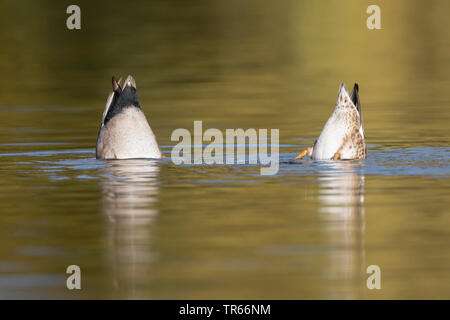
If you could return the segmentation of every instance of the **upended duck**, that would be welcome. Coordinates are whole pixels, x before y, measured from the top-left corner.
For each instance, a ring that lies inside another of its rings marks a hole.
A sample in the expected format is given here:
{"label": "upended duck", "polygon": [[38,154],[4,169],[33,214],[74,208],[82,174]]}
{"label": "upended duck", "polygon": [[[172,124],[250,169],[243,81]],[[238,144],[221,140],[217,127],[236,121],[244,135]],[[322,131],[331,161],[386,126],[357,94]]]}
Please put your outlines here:
{"label": "upended duck", "polygon": [[359,87],[356,82],[350,96],[343,81],[340,86],[337,102],[334,110],[325,125],[319,137],[312,146],[306,149],[295,158],[300,159],[307,155],[316,160],[335,160],[358,159],[365,159],[367,154],[359,94]]}
{"label": "upended duck", "polygon": [[163,157],[154,134],[149,124],[138,100],[136,89],[136,82],[130,74],[125,81],[123,89],[120,84],[122,80],[116,81],[114,77],[112,79],[113,92],[108,97],[105,109],[103,113],[101,125],[98,135],[96,147],[96,155],[97,159],[120,159],[143,158],[161,158]]}

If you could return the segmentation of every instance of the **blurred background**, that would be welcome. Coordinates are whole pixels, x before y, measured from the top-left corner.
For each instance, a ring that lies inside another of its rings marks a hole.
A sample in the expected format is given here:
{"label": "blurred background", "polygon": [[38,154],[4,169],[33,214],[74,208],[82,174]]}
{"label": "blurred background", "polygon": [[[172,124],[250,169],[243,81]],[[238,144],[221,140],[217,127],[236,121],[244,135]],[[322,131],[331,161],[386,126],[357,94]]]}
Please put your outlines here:
{"label": "blurred background", "polygon": [[[259,1],[255,0],[141,1],[44,1],[24,2],[1,0],[0,23],[0,204],[0,298],[156,298],[161,299],[234,298],[300,299],[307,298],[450,298],[449,134],[450,106],[450,3],[446,1]],[[130,73],[136,78],[139,100],[164,152],[171,154],[170,133],[177,128],[193,129],[193,120],[202,120],[205,128],[280,128],[281,166],[278,176],[259,177],[259,166],[175,166],[169,161],[126,161],[108,162],[95,160],[95,144],[103,110],[111,85],[111,76],[125,77]],[[317,136],[334,107],[341,80],[350,88],[358,81],[370,158],[364,163],[324,164],[291,160]],[[82,290],[75,292],[65,289],[65,268],[72,263],[82,267]],[[382,269],[382,290],[367,290],[365,268],[374,263]],[[66,29],[66,7],[76,3],[81,9],[81,30]],[[381,30],[368,30],[366,8],[373,3],[381,7]]]}

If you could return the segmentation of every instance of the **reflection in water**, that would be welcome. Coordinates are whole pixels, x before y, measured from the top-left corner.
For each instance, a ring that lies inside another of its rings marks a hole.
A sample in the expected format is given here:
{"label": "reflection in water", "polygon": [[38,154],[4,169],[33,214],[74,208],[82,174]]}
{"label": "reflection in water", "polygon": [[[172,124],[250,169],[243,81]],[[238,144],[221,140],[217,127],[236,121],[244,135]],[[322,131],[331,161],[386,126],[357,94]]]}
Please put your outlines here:
{"label": "reflection in water", "polygon": [[149,266],[155,259],[155,255],[151,247],[151,235],[149,227],[157,213],[155,206],[158,193],[157,178],[159,170],[158,162],[154,160],[117,160],[108,162],[102,183],[103,195],[103,211],[108,217],[111,222],[109,226],[109,234],[111,257],[114,273],[114,284],[122,298],[136,298],[136,286],[146,285],[141,280],[150,278],[148,274]]}
{"label": "reflection in water", "polygon": [[[327,273],[332,280],[341,281],[357,281],[361,283],[361,289],[364,285],[364,258],[365,254],[364,247],[364,230],[365,226],[364,217],[364,176],[360,171],[360,163],[352,161],[340,161],[329,163],[332,167],[329,175],[325,176],[322,180],[318,196],[321,205],[319,211],[322,219],[326,221],[326,231],[330,238],[333,248],[330,253],[330,266],[331,270]],[[355,297],[355,291],[347,296],[345,292],[341,292],[340,298],[350,298]]]}

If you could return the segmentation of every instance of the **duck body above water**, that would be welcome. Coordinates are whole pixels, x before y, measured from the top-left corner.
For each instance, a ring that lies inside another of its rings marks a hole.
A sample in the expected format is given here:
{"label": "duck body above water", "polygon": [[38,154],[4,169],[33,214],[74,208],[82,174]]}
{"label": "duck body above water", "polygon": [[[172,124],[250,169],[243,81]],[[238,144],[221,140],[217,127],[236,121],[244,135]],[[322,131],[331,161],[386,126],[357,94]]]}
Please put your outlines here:
{"label": "duck body above water", "polygon": [[128,76],[122,90],[119,79],[118,83],[113,77],[113,91],[108,98],[105,109],[103,113],[102,121],[96,144],[96,155],[97,159],[122,159],[145,158],[161,158],[162,154],[154,134],[138,101],[136,90],[136,83],[132,76]]}
{"label": "duck body above water", "polygon": [[359,97],[359,87],[356,82],[350,97],[344,83],[341,83],[337,102],[334,110],[325,125],[318,139],[314,142],[313,146],[309,147],[296,157],[300,159],[308,154],[313,160],[335,160],[358,159],[366,159],[367,153],[362,118],[361,107]]}

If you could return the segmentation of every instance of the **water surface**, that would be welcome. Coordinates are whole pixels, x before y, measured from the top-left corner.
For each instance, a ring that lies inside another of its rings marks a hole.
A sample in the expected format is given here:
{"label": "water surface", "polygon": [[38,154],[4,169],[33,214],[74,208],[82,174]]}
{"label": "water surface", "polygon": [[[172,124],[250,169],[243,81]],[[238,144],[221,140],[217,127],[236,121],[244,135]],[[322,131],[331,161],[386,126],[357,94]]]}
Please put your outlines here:
{"label": "water surface", "polygon": [[[449,134],[450,74],[449,3],[442,1],[415,3],[404,1],[382,3],[382,31],[369,31],[365,26],[365,11],[369,3],[351,0],[345,6],[335,1],[239,1],[181,3],[176,1],[152,2],[80,3],[83,19],[81,32],[69,32],[65,27],[65,5],[46,1],[19,10],[15,2],[7,0],[0,15],[0,34],[4,40],[0,50],[0,236],[0,298],[139,298],[162,299],[231,298],[291,299],[316,298],[450,298],[450,200]],[[203,120],[203,128],[263,128],[280,130],[280,170],[275,176],[261,176],[259,165],[174,165],[170,160],[171,132],[178,127],[193,130],[193,120]],[[95,159],[95,142],[112,75],[125,77],[129,73],[136,78],[140,101],[167,159],[157,160],[101,161]],[[368,148],[367,161],[294,161],[295,155],[314,141],[331,112],[342,80],[350,87],[359,82]],[[65,286],[67,265],[78,264],[82,271],[82,291],[68,291]],[[382,271],[382,290],[366,289],[366,267],[379,264]]]}

